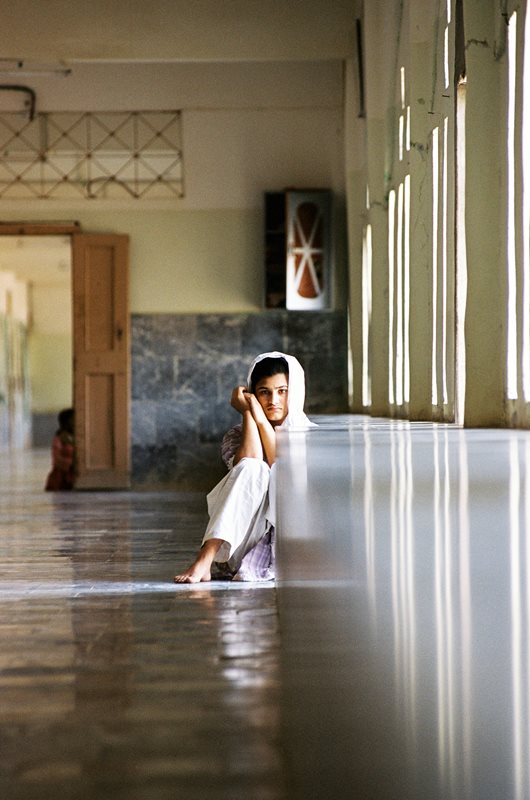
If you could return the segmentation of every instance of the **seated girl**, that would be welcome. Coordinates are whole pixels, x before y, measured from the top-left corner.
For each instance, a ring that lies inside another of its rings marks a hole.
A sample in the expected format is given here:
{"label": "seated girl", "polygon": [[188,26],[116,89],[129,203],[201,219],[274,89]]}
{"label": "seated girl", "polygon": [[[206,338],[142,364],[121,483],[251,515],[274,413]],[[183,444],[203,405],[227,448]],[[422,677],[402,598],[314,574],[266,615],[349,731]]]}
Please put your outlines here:
{"label": "seated girl", "polygon": [[74,457],[74,412],[72,408],[62,409],[58,416],[59,427],[54,436],[52,443],[52,469],[46,478],[45,491],[64,491],[73,489],[75,480]]}
{"label": "seated girl", "polygon": [[174,578],[176,583],[194,583],[219,578],[230,578],[243,581],[270,580],[274,578],[274,544],[275,498],[274,486],[276,451],[276,429],[291,427],[307,427],[312,425],[303,411],[305,392],[304,371],[295,357],[278,352],[260,354],[251,365],[248,378],[248,387],[238,386],[232,391],[231,404],[241,415],[243,421],[225,434],[222,446],[222,457],[230,471],[214,488],[207,497],[209,520],[197,557],[189,568]]}

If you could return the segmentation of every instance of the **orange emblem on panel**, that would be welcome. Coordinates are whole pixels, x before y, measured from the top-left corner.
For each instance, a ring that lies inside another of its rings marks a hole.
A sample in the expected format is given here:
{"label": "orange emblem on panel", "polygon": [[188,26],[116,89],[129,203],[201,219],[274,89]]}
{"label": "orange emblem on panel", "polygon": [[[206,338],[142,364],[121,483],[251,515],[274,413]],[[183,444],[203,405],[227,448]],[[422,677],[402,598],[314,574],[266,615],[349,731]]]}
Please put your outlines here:
{"label": "orange emblem on panel", "polygon": [[322,214],[321,210],[314,202],[303,202],[297,207],[294,223],[294,245],[291,251],[294,257],[295,283],[297,293],[302,297],[310,299],[317,298],[322,294],[323,286],[323,253]]}

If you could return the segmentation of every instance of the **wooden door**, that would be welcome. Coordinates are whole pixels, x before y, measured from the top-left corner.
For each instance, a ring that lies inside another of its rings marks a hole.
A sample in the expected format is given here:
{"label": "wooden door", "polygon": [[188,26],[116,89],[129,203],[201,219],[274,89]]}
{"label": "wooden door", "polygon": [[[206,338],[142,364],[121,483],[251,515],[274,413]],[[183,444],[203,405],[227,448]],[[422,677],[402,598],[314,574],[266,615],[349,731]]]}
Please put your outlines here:
{"label": "wooden door", "polygon": [[76,489],[110,489],[127,488],[130,484],[129,420],[130,372],[128,292],[128,237],[119,235],[77,234],[72,236],[73,270],[74,391],[76,454],[77,474]]}

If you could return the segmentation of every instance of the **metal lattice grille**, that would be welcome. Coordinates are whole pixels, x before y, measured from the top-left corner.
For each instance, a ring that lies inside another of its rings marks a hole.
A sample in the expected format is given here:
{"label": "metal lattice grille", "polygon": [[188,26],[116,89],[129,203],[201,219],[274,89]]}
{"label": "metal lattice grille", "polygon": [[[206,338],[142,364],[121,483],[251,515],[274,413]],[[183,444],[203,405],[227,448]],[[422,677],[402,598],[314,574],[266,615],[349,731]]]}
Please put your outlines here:
{"label": "metal lattice grille", "polygon": [[171,198],[183,196],[181,132],[180,112],[38,113],[32,121],[16,113],[0,113],[0,198],[20,199],[37,198],[121,198],[128,196],[135,198]]}

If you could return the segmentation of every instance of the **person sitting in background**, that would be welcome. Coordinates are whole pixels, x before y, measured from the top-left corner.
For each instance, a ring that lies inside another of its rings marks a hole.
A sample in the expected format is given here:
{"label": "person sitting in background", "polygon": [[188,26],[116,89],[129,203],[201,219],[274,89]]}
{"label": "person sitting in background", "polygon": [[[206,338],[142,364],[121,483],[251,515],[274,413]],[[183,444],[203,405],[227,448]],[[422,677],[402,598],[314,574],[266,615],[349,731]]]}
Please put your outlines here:
{"label": "person sitting in background", "polygon": [[52,441],[52,469],[46,479],[45,491],[63,491],[73,489],[74,485],[74,412],[72,408],[62,409],[58,416],[59,427]]}

